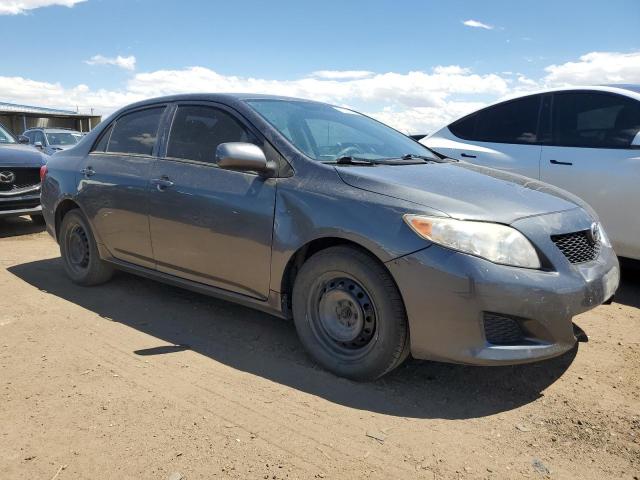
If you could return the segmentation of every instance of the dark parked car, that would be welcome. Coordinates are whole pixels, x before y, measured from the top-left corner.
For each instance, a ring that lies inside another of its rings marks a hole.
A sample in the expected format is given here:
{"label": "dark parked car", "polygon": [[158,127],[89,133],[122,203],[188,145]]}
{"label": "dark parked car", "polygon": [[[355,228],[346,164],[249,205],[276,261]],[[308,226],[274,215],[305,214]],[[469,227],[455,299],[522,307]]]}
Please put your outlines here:
{"label": "dark parked car", "polygon": [[13,217],[29,215],[34,222],[44,224],[40,203],[40,169],[45,163],[43,155],[36,149],[27,145],[20,144],[17,139],[0,123],[0,218]]}
{"label": "dark parked car", "polygon": [[43,185],[42,200],[48,231],[58,240],[66,273],[79,285],[95,285],[109,279],[115,267],[294,319],[301,342],[319,363],[337,374],[358,379],[374,379],[397,367],[410,353],[419,358],[484,365],[528,362],[556,356],[574,347],[576,339],[571,317],[603,303],[613,295],[619,283],[618,261],[594,213],[581,200],[559,189],[523,177],[437,157],[425,147],[381,123],[350,110],[316,102],[267,96],[202,94],[167,97],[141,102],[120,110],[80,141],[76,148],[51,156]]}
{"label": "dark parked car", "polygon": [[59,151],[69,149],[76,145],[83,135],[83,133],[71,129],[59,128],[34,128],[25,131],[21,137],[27,140],[24,140],[48,155],[52,155]]}

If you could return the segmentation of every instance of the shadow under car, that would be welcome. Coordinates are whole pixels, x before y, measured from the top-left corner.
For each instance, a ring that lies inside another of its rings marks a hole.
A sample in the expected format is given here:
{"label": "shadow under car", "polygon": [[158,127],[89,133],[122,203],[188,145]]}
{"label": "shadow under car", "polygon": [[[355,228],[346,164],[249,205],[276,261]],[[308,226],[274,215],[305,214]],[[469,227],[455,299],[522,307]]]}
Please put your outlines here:
{"label": "shadow under car", "polygon": [[460,419],[480,417],[510,410],[536,400],[546,388],[557,380],[571,364],[577,352],[577,347],[560,357],[532,364],[498,367],[478,367],[411,360],[387,376],[370,383],[358,383],[336,377],[313,364],[299,343],[293,324],[261,312],[121,272],[110,283],[90,288],[74,285],[65,275],[60,258],[55,258],[12,266],[8,271],[33,286],[109,319],[118,322],[172,344],[133,352],[139,355],[159,355],[189,349],[232,367],[317,396],[338,404],[358,409],[403,417]]}

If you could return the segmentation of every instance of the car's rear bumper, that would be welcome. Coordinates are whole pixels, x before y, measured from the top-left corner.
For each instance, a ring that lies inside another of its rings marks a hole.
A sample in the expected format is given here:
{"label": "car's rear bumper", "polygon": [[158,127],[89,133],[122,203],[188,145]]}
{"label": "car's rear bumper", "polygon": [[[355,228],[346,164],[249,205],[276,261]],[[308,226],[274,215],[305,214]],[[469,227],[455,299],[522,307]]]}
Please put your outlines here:
{"label": "car's rear bumper", "polygon": [[[515,364],[535,361],[559,355],[572,348],[576,341],[572,321],[573,316],[600,305],[611,297],[617,288],[619,281],[618,261],[612,249],[604,246],[596,260],[583,264],[571,265],[564,259],[566,264],[552,271],[535,270],[498,265],[480,258],[433,245],[422,250],[387,263],[404,299],[410,326],[411,352],[417,358],[483,365]],[[491,343],[505,331],[508,337],[511,326],[522,335],[514,341]]]}

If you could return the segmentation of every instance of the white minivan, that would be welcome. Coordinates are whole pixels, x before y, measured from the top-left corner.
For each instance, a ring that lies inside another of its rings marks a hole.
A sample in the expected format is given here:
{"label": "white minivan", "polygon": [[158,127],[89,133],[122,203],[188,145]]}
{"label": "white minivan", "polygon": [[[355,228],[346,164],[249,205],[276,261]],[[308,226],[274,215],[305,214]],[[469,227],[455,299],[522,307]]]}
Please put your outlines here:
{"label": "white minivan", "polygon": [[579,196],[591,205],[599,215],[618,255],[640,260],[640,85],[616,85],[611,86],[576,87],[549,90],[501,102],[472,113],[425,137],[421,142],[443,156],[517,173],[555,185]]}

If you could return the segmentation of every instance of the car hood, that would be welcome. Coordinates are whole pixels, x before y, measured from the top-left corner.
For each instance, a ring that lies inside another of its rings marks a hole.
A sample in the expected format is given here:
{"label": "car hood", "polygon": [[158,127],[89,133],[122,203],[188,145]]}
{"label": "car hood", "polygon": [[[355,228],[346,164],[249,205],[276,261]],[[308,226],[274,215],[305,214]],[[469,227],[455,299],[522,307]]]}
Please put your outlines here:
{"label": "car hood", "polygon": [[69,149],[75,147],[75,145],[51,145],[51,149],[58,151],[68,150]]}
{"label": "car hood", "polygon": [[42,166],[45,162],[43,154],[38,150],[36,148],[25,145],[17,144],[12,144],[10,145],[0,145],[0,167],[13,166],[32,166],[37,167]]}
{"label": "car hood", "polygon": [[345,183],[357,188],[401,199],[440,211],[454,218],[487,221],[509,224],[521,218],[568,210],[581,206],[591,211],[583,202],[565,191],[536,180],[462,162],[432,163],[412,165],[343,166],[335,167],[339,175]]}

